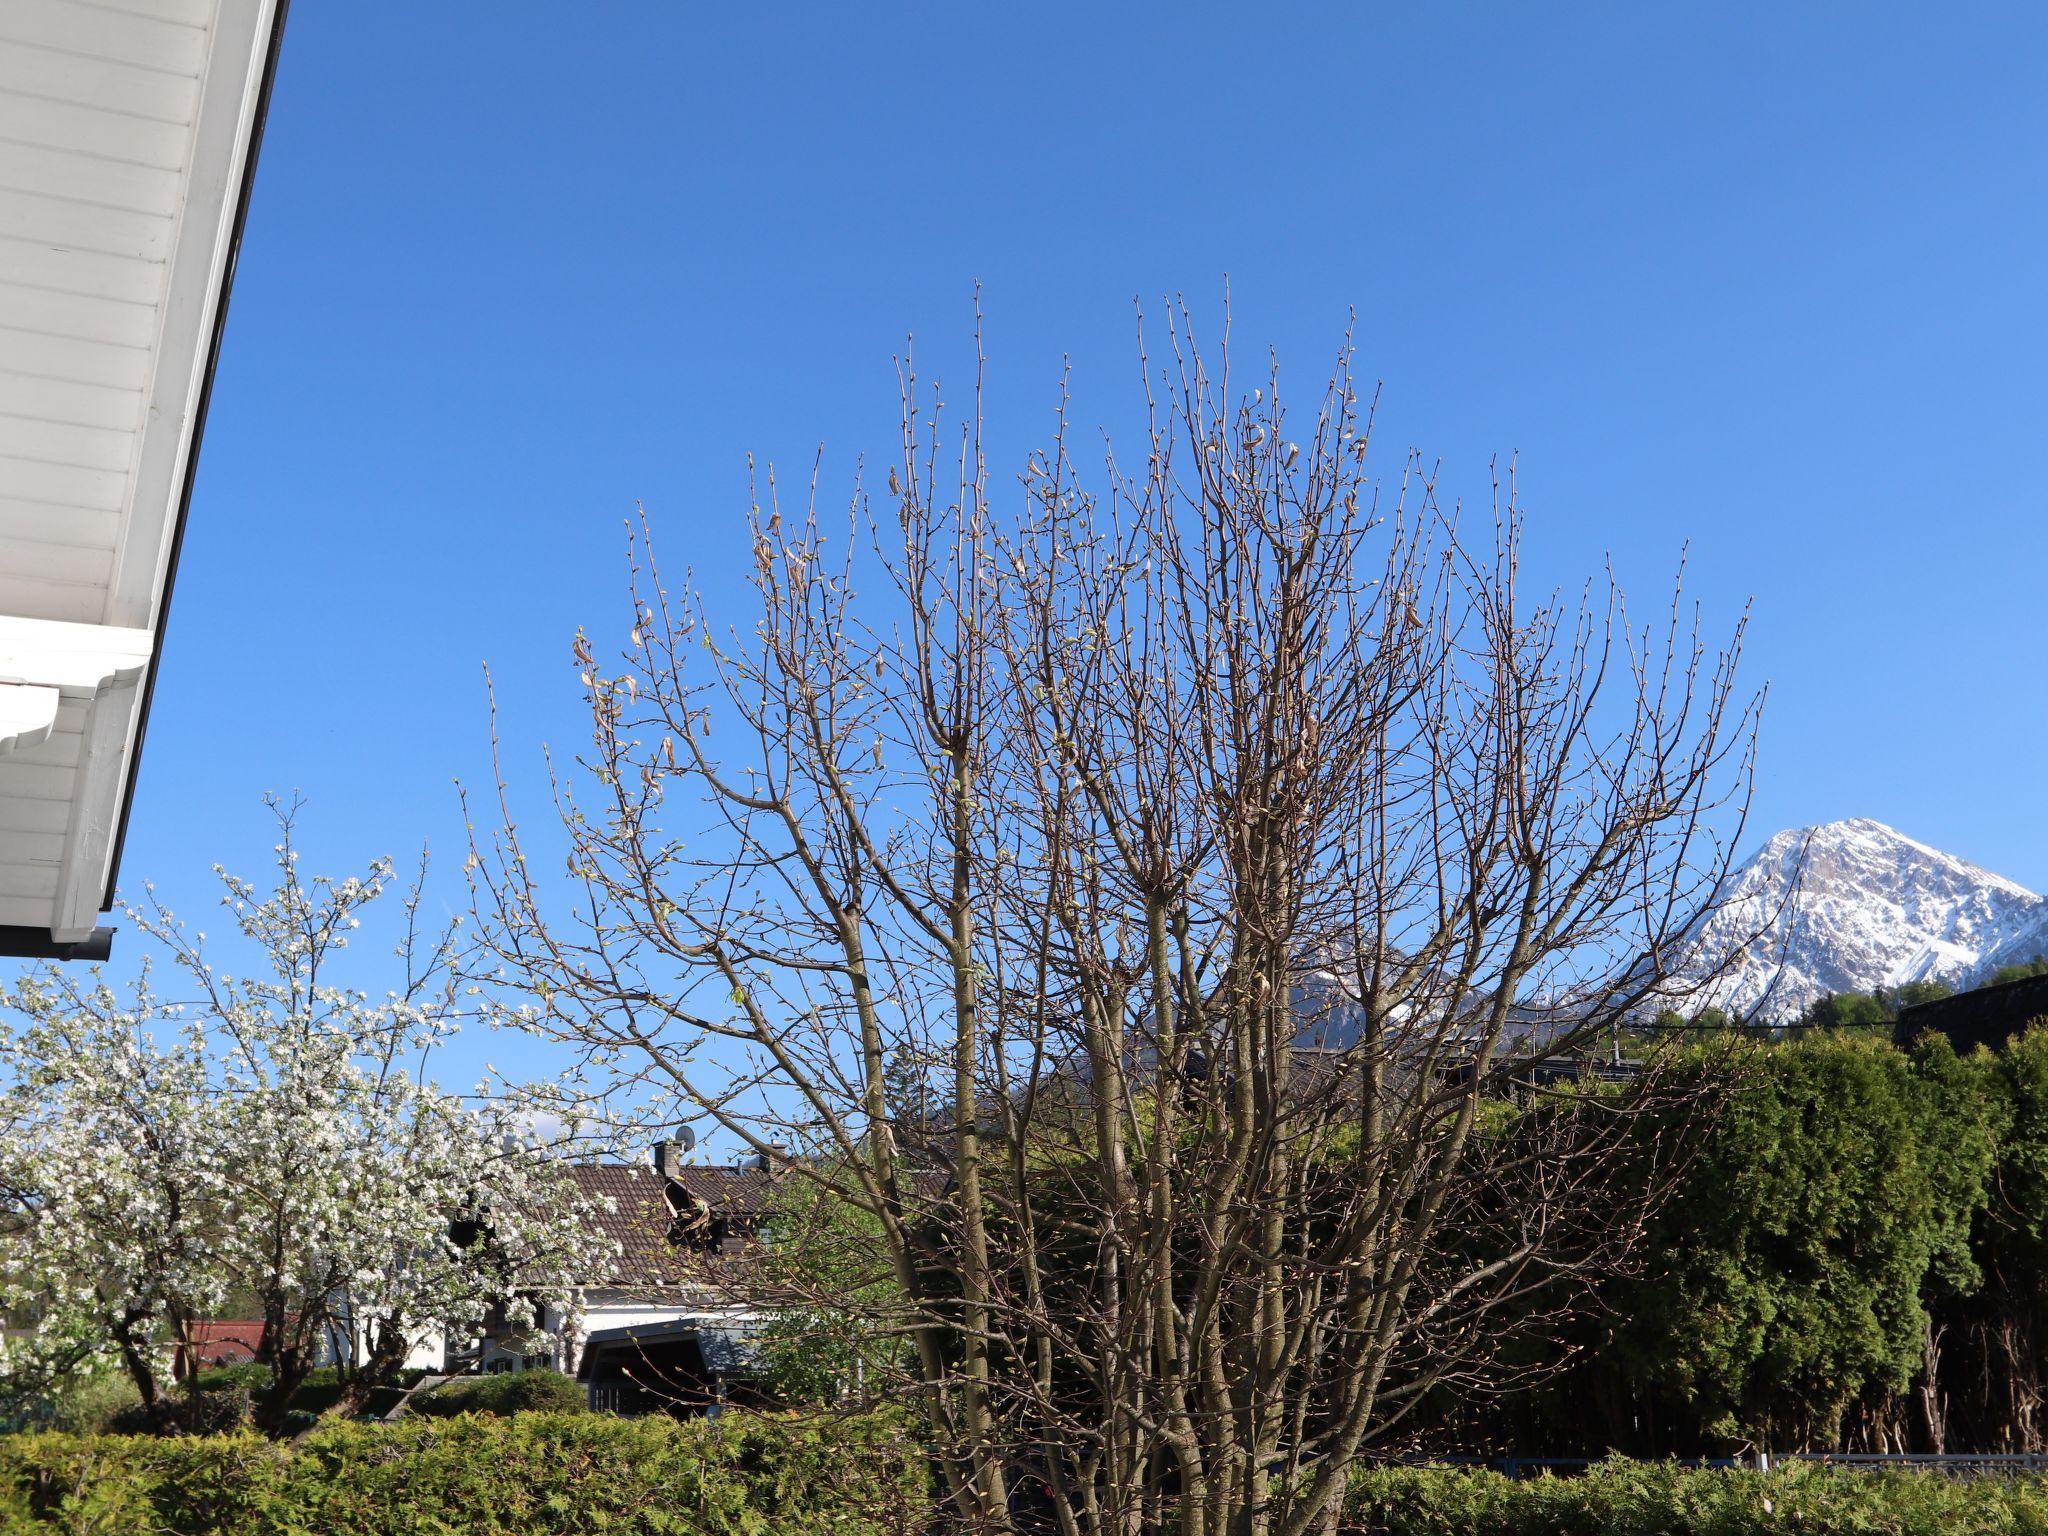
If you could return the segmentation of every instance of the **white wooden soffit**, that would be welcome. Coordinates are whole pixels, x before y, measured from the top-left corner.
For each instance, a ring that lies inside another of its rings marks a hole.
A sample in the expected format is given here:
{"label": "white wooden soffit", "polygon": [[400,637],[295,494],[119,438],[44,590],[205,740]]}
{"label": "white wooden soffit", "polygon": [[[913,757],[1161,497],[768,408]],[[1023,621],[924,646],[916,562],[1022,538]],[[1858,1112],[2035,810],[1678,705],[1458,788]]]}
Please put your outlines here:
{"label": "white wooden soffit", "polygon": [[45,742],[54,728],[62,699],[92,701],[102,692],[140,680],[154,646],[150,630],[43,620],[0,615],[0,753]]}
{"label": "white wooden soffit", "polygon": [[[113,852],[123,819],[205,397],[284,0],[0,0],[0,214],[0,280],[2,336],[20,339],[0,361],[8,394],[0,414],[0,514],[17,521],[62,503],[88,505],[92,531],[76,520],[0,546],[0,762],[13,776],[0,783],[0,826],[36,825],[0,855],[0,922],[10,931],[45,928],[58,945],[90,939],[111,893]],[[62,612],[33,593],[62,589]],[[65,822],[46,824],[50,806],[67,806]]]}

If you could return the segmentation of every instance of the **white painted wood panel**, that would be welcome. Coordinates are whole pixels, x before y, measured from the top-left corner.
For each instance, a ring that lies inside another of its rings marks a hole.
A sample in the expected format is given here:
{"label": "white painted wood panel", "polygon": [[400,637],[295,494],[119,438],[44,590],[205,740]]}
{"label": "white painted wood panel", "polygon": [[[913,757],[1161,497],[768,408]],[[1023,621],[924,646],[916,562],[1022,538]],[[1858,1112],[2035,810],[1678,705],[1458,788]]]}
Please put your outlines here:
{"label": "white painted wood panel", "polygon": [[27,615],[62,622],[93,622],[103,614],[105,587],[100,584],[81,584],[42,580],[34,576],[0,573],[0,611]]}
{"label": "white painted wood panel", "polygon": [[88,937],[98,920],[136,744],[143,672],[150,659],[215,323],[228,275],[232,234],[278,0],[0,0],[0,643],[0,924],[45,929],[59,943]]}
{"label": "white painted wood panel", "polygon": [[132,461],[135,433],[132,428],[110,428],[86,426],[0,413],[0,457],[20,457],[90,469],[112,471],[125,475]]}
{"label": "white painted wood panel", "polygon": [[61,867],[54,863],[16,863],[0,860],[0,895],[54,899],[61,881]]}
{"label": "white painted wood panel", "polygon": [[65,197],[0,187],[0,235],[111,255],[162,261],[169,249],[175,221],[167,217]]}
{"label": "white painted wood panel", "polygon": [[27,499],[51,501],[97,510],[119,510],[123,504],[127,476],[117,472],[0,454],[0,486]]}
{"label": "white painted wood panel", "polygon": [[153,637],[148,631],[100,624],[62,624],[10,616],[0,618],[0,680],[58,687],[68,697],[95,699],[115,682],[136,680],[153,648]]}
{"label": "white painted wood panel", "polygon": [[45,458],[49,462],[125,475],[129,467],[135,433],[134,429],[88,426],[0,413],[0,455]]}
{"label": "white painted wood panel", "polygon": [[[58,802],[68,810],[74,787],[75,774],[72,768],[20,763],[0,754],[0,799]],[[68,814],[63,818],[68,824]]]}
{"label": "white painted wood panel", "polygon": [[57,688],[13,682],[0,682],[0,751],[10,755],[45,744],[53,733],[61,695]]}
{"label": "white painted wood panel", "polygon": [[139,119],[183,127],[193,123],[199,96],[198,81],[190,77],[153,71],[16,42],[0,41],[0,91],[121,113]]}
{"label": "white painted wood panel", "polygon": [[[277,0],[222,0],[212,38],[216,67],[210,69],[194,138],[187,204],[179,235],[179,255],[167,286],[146,409],[151,428],[144,437],[136,464],[130,515],[124,520],[109,598],[107,622],[132,626],[155,626],[174,548],[174,509],[193,445],[191,407],[203,392],[211,318],[229,276],[236,198],[253,128],[267,39],[277,19]],[[240,60],[239,71],[219,66],[224,60]]]}
{"label": "white painted wood panel", "polygon": [[0,348],[0,414],[78,426],[133,431],[140,425],[141,395],[140,388],[115,388],[89,383],[78,383],[10,371],[4,348]]}
{"label": "white painted wood panel", "polygon": [[103,9],[160,21],[176,21],[203,28],[211,22],[214,12],[214,0],[92,0]]}
{"label": "white painted wood panel", "polygon": [[61,833],[0,829],[0,861],[17,862],[28,864],[45,864],[55,867],[60,865],[64,839]]}
{"label": "white painted wood panel", "polygon": [[149,357],[147,350],[121,344],[50,335],[0,325],[0,357],[9,371],[28,377],[141,391],[147,376]]}
{"label": "white painted wood panel", "polygon": [[68,827],[70,806],[68,795],[59,801],[40,796],[24,798],[0,795],[0,832],[29,832],[63,837]]}
{"label": "white painted wood panel", "polygon": [[[92,936],[106,900],[112,899],[110,865],[114,841],[128,785],[127,768],[135,746],[141,695],[138,668],[113,687],[102,687],[93,697],[84,733],[82,755],[73,776],[72,801],[60,876],[52,900],[50,934],[58,942],[79,942]],[[146,632],[133,631],[147,644],[152,637]]]}
{"label": "white painted wood panel", "polygon": [[45,559],[51,558],[47,546],[110,550],[117,539],[119,512],[94,510],[0,496],[0,539],[23,544],[46,546],[35,553],[32,564],[22,569],[32,571]]}
{"label": "white painted wood panel", "polygon": [[22,94],[0,94],[0,138],[23,145],[55,148],[150,168],[182,173],[189,157],[189,133],[182,123],[165,124],[124,111]]}
{"label": "white painted wood panel", "polygon": [[[19,330],[30,334],[125,347],[147,353],[155,338],[156,315],[152,307],[32,287],[0,275],[0,329]],[[23,366],[11,348],[0,354],[11,368]],[[141,361],[138,371],[147,367],[146,355]]]}
{"label": "white painted wood panel", "polygon": [[[40,742],[19,744],[9,750],[7,756],[10,760],[32,766],[75,768],[81,755],[83,738],[80,732],[52,731],[50,735]],[[0,861],[6,857],[4,847],[0,847]]]}
{"label": "white painted wood panel", "polygon": [[64,148],[0,141],[0,188],[79,201],[169,218],[176,213],[184,180],[176,169],[163,169]]}
{"label": "white painted wood panel", "polygon": [[[153,307],[162,300],[166,265],[159,261],[80,250],[16,236],[0,237],[0,268],[11,282],[28,289]],[[0,351],[0,368],[8,365],[6,354]]]}
{"label": "white painted wood panel", "polygon": [[152,71],[196,79],[204,66],[206,34],[201,27],[69,0],[9,0],[0,9],[0,40],[26,43],[92,58],[129,64]]}
{"label": "white painted wood panel", "polygon": [[110,548],[55,544],[47,542],[0,538],[0,567],[50,582],[94,586],[103,590],[111,568],[112,552]]}
{"label": "white painted wood panel", "polygon": [[30,928],[46,927],[53,903],[48,899],[0,896],[0,924]]}

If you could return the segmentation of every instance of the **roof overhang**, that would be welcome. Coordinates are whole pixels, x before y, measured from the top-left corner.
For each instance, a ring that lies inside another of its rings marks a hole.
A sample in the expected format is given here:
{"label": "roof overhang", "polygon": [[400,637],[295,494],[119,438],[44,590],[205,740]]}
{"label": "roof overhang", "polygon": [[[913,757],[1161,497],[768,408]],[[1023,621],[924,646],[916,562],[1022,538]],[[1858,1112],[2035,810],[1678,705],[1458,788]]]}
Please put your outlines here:
{"label": "roof overhang", "polygon": [[699,1346],[708,1369],[717,1374],[729,1374],[746,1369],[752,1359],[751,1340],[768,1315],[752,1311],[681,1314],[668,1319],[593,1331],[583,1339],[577,1370],[578,1379],[591,1380],[600,1362],[621,1356],[636,1358],[643,1350],[693,1342]]}
{"label": "roof overhang", "polygon": [[107,947],[97,916],[110,906],[205,416],[287,0],[151,0],[146,6],[111,6],[84,0],[7,0],[0,8],[0,954],[100,959]]}

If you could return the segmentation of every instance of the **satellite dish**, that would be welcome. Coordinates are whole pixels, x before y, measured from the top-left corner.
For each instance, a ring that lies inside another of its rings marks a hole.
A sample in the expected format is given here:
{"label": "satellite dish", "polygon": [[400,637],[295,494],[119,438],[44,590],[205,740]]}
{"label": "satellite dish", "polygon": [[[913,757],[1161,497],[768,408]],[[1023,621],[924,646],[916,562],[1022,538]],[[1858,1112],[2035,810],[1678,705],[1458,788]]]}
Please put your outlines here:
{"label": "satellite dish", "polygon": [[693,1150],[696,1144],[696,1135],[693,1128],[686,1124],[677,1126],[672,1139],[686,1155]]}

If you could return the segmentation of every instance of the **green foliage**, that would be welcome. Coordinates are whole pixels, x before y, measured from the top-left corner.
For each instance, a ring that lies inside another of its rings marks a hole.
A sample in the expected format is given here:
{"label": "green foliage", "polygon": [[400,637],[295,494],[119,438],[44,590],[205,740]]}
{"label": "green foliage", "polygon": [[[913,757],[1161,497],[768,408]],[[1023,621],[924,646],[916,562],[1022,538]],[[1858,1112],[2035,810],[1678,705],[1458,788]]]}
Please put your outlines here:
{"label": "green foliage", "polygon": [[1890,1005],[1895,1014],[1907,1008],[1944,999],[1954,995],[1952,987],[1937,981],[1917,981],[1904,983],[1897,987],[1879,990],[1877,996]]}
{"label": "green foliage", "polygon": [[[106,1428],[115,1434],[192,1433],[211,1435],[228,1433],[249,1427],[253,1418],[253,1387],[243,1380],[203,1387],[195,1398],[187,1385],[178,1388],[173,1414],[146,1412],[137,1396],[130,1405],[112,1416]],[[257,1390],[269,1380],[267,1373],[257,1378]]]}
{"label": "green foliage", "polygon": [[[249,1361],[234,1364],[204,1368],[198,1374],[198,1384],[203,1391],[229,1391],[240,1388],[256,1393],[270,1384],[270,1368],[261,1362]],[[309,1383],[322,1372],[308,1372]],[[331,1375],[333,1368],[321,1368]]]}
{"label": "green foliage", "polygon": [[0,1441],[0,1532],[91,1531],[103,1536],[271,1536],[532,1536],[536,1533],[687,1536],[903,1536],[921,1529],[927,1505],[922,1459],[898,1416],[883,1414],[847,1419],[728,1415],[712,1422],[529,1414],[509,1419],[479,1415],[385,1425],[335,1424],[288,1444],[246,1435],[160,1439],[34,1435]]}
{"label": "green foliage", "polygon": [[2010,1042],[1995,1063],[2007,1118],[1995,1181],[1997,1196],[1991,1203],[1980,1226],[1983,1255],[2007,1285],[2023,1291],[2025,1300],[2039,1310],[2048,1304],[2048,1030],[2037,1026]]}
{"label": "green foliage", "polygon": [[[71,1393],[63,1394],[31,1427],[94,1433],[147,1434],[169,1431],[220,1434],[248,1426],[254,1419],[254,1404],[272,1382],[268,1365],[246,1362],[200,1370],[196,1403],[189,1382],[177,1385],[178,1411],[167,1420],[143,1411],[138,1391],[125,1375],[100,1373],[71,1391],[86,1394],[75,1409],[65,1408]],[[306,1429],[340,1399],[349,1382],[340,1367],[328,1366],[309,1370],[290,1401],[289,1433]],[[422,1373],[410,1369],[397,1374],[403,1386],[417,1380]],[[583,1407],[582,1393],[572,1389],[573,1407]],[[563,1407],[552,1399],[537,1406]]]}
{"label": "green foliage", "polygon": [[562,1373],[547,1368],[454,1379],[412,1398],[407,1412],[443,1417],[467,1413],[486,1413],[504,1416],[528,1412],[575,1413],[587,1411],[587,1399],[583,1389]]}
{"label": "green foliage", "polygon": [[811,1182],[791,1183],[777,1190],[762,1232],[763,1279],[781,1298],[774,1317],[753,1341],[755,1362],[764,1388],[779,1402],[824,1406],[839,1401],[865,1383],[878,1383],[904,1364],[905,1344],[902,1334],[885,1326],[900,1311],[900,1293],[876,1216],[851,1200],[834,1198]]}
{"label": "green foliage", "polygon": [[1821,1030],[1872,1029],[1890,1024],[1896,1019],[1896,1010],[1882,996],[1860,993],[1840,993],[1822,997],[1809,1006],[1800,1016],[1796,1027],[1802,1030]]}
{"label": "green foliage", "polygon": [[[1689,1403],[1711,1437],[1832,1444],[1843,1412],[1867,1391],[1904,1392],[1922,1363],[1929,1291],[1965,1291],[1980,1279],[1970,1246],[1972,1221],[1985,1204],[2005,1117],[1987,1060],[1960,1061],[1939,1041],[1912,1058],[1871,1035],[1817,1034],[1763,1051],[1734,1077],[1700,1141],[1684,1195],[1668,1204],[1652,1229],[1644,1272],[1622,1296],[1615,1345],[1623,1369]],[[1722,1072],[1722,1063],[1701,1054],[1697,1071]]]}
{"label": "green foliage", "polygon": [[1684,1031],[1703,1034],[1734,1028],[1736,1022],[1728,1013],[1717,1007],[1706,1007],[1688,1017],[1675,1009],[1665,1007],[1656,1014],[1653,1021],[1653,1033],[1674,1033]]}
{"label": "green foliage", "polygon": [[1792,1531],[1808,1536],[1950,1536],[2048,1532],[2048,1481],[1951,1478],[1932,1473],[1855,1471],[1800,1463],[1767,1475],[1749,1471],[1707,1470],[1617,1460],[1603,1464],[1582,1477],[1512,1481],[1495,1472],[1435,1467],[1366,1469],[1355,1476],[1347,1492],[1343,1530],[1382,1536],[1685,1536],[1753,1536]]}
{"label": "green foliage", "polygon": [[1999,967],[1983,985],[1999,985],[2032,978],[2048,974],[2048,956],[2037,955],[2027,962],[2011,964]]}
{"label": "green foliage", "polygon": [[73,1433],[92,1434],[109,1432],[119,1414],[140,1404],[140,1394],[134,1383],[125,1373],[103,1370],[75,1378],[52,1396],[40,1427]]}
{"label": "green foliage", "polygon": [[1914,1131],[1919,1160],[1927,1176],[1932,1197],[1929,1266],[1924,1291],[1930,1299],[1966,1295],[1981,1285],[1984,1278],[1972,1240],[1979,1216],[1991,1202],[2000,1160],[2009,1141],[2014,1117],[2003,1065],[1986,1054],[1960,1060],[1945,1038],[1933,1035],[1916,1045],[1910,1056],[1917,1090]]}
{"label": "green foliage", "polygon": [[1901,1010],[1953,996],[1953,988],[1937,981],[1914,981],[1891,987],[1880,987],[1869,993],[1843,993],[1824,996],[1809,1006],[1796,1021],[1795,1031],[1860,1029],[1873,1030],[1885,1029],[1896,1022]]}

